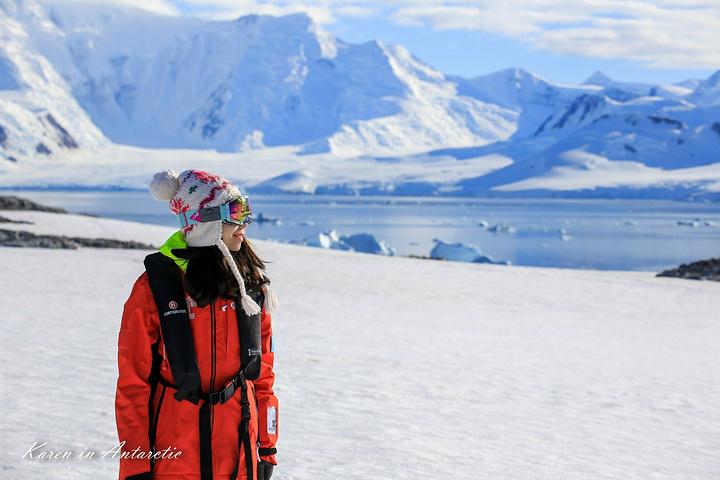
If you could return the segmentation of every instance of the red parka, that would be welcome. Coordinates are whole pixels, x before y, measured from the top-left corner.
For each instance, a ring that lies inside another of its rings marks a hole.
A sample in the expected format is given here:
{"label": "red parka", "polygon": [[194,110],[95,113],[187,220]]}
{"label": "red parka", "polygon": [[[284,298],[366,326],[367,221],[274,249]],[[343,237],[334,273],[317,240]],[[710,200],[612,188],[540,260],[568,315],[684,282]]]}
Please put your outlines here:
{"label": "red parka", "polygon": [[[199,410],[203,400],[196,405],[188,401],[177,401],[173,396],[174,390],[158,383],[151,405],[151,386],[149,381],[154,347],[162,358],[159,372],[166,383],[173,384],[173,379],[162,339],[158,312],[145,272],[136,281],[124,308],[118,343],[118,376],[115,405],[116,419],[119,441],[124,442],[118,479],[149,478],[164,478],[169,480],[200,479]],[[217,391],[229,382],[241,367],[239,338],[235,309],[240,307],[231,299],[219,299],[205,307],[200,307],[186,294],[202,388],[204,392]],[[273,391],[274,379],[271,315],[263,309],[261,316],[262,364],[259,378],[248,382],[251,418],[249,428],[251,445],[258,446],[264,452],[275,447],[278,436],[278,401]],[[213,480],[228,480],[239,457],[238,478],[246,478],[246,457],[238,446],[238,428],[241,417],[240,393],[236,393],[227,403],[211,405]],[[149,435],[151,415],[157,421],[155,452],[168,452],[155,461],[152,476],[147,475],[151,470],[149,458],[137,458],[151,450]],[[259,457],[273,464],[277,464],[274,454]],[[258,451],[253,447],[253,466],[258,462]],[[131,455],[134,450],[139,454]]]}

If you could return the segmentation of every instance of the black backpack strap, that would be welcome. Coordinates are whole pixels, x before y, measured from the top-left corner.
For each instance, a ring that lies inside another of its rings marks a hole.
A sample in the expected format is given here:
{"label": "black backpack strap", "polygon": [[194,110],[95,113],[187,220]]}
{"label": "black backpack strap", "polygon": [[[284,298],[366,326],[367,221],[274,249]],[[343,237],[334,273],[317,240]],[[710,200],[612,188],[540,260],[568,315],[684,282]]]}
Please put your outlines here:
{"label": "black backpack strap", "polygon": [[252,448],[249,430],[250,411],[248,393],[248,384],[243,381],[241,388],[241,419],[238,430],[238,459],[229,478],[231,480],[237,480],[241,453],[242,450],[246,464],[246,479],[251,480],[255,478],[255,466],[252,455]]}
{"label": "black backpack strap", "polygon": [[[245,378],[249,380],[255,380],[259,377],[261,368],[262,343],[261,342],[261,314],[247,315],[241,305],[241,299],[239,295],[235,300],[237,306],[236,311],[241,348],[241,362],[242,368],[245,372]],[[262,291],[257,292],[247,292],[259,305],[262,305],[264,298]]]}
{"label": "black backpack strap", "polygon": [[[239,296],[235,300],[237,305],[236,312],[241,348],[241,361],[243,377],[240,383],[241,407],[241,419],[238,430],[238,455],[244,454],[246,465],[246,479],[251,480],[255,478],[255,466],[252,455],[252,447],[249,429],[250,413],[248,385],[245,380],[255,380],[260,376],[262,348],[261,339],[261,314],[251,315],[246,314],[240,303],[241,300]],[[248,294],[261,306],[264,299],[262,291],[256,292],[248,291]],[[230,480],[236,480],[238,476],[240,455],[238,459],[230,476]]]}
{"label": "black backpack strap", "polygon": [[193,338],[180,269],[173,260],[161,253],[157,252],[146,257],[144,262],[148,276],[149,282],[158,310],[163,341],[175,383],[179,389],[174,395],[178,401],[186,399],[195,404],[199,402],[201,390],[200,376],[195,354]]}
{"label": "black backpack strap", "polygon": [[[159,385],[161,381],[160,370],[160,365],[163,357],[157,351],[160,340],[152,345],[152,357],[153,359],[150,374],[148,380],[151,389],[148,404],[148,433],[150,449],[155,453],[155,444],[156,432],[159,410],[161,406],[166,387],[162,384],[157,410],[153,410],[155,396],[157,395]],[[154,466],[155,460],[154,456],[150,458],[150,467],[152,472]]]}

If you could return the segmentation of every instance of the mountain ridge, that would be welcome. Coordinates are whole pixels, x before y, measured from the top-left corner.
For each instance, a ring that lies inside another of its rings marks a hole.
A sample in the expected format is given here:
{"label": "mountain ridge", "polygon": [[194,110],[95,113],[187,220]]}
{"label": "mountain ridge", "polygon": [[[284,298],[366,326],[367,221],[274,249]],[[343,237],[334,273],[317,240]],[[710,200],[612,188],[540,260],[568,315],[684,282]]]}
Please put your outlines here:
{"label": "mountain ridge", "polygon": [[[539,174],[550,175],[586,164],[564,158],[604,158],[609,168],[626,166],[630,176],[641,167],[667,172],[719,163],[720,125],[720,71],[703,81],[690,80],[671,85],[618,82],[597,70],[580,85],[559,85],[518,67],[468,78],[445,74],[416,58],[404,46],[371,41],[355,45],[330,36],[303,13],[284,16],[246,15],[231,21],[205,21],[190,17],[160,16],[144,11],[105,6],[64,7],[30,0],[0,0],[0,15],[7,19],[0,30],[7,42],[0,54],[0,102],[6,106],[0,118],[0,161],[0,171],[10,172],[46,157],[72,155],[71,149],[101,149],[112,143],[152,149],[190,149],[228,153],[257,152],[273,148],[295,149],[285,172],[267,178],[292,178],[303,158],[404,158],[403,163],[446,155],[461,162],[466,152],[487,152],[507,159],[482,181],[466,177],[432,191],[463,192],[463,185],[473,185],[472,191],[484,195],[503,187],[495,178],[517,185]],[[300,178],[318,179],[317,189],[333,189],[314,168],[301,168]],[[343,172],[344,184],[351,176],[363,185],[369,181],[362,172]],[[21,65],[44,65],[45,76]],[[391,184],[403,183],[402,172],[394,172]],[[433,183],[430,179],[415,178],[411,182]],[[598,177],[598,188],[607,180]]]}

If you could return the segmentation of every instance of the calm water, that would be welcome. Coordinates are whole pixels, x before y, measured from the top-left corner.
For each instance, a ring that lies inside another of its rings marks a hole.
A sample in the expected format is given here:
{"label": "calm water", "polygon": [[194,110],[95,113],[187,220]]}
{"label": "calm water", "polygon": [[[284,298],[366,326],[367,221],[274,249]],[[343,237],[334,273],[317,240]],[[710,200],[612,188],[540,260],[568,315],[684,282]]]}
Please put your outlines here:
{"label": "calm water", "polygon": [[[606,269],[657,270],[696,260],[720,256],[720,204],[637,200],[484,199],[409,197],[373,197],[262,195],[250,195],[254,212],[281,219],[281,225],[254,222],[247,231],[250,237],[288,242],[316,236],[320,232],[335,229],[341,234],[367,232],[394,247],[399,255],[428,255],[434,244],[433,239],[478,245],[483,253],[497,260],[507,260],[516,265]],[[146,192],[111,192],[5,191],[0,194],[15,194],[52,206],[119,219],[175,226],[176,222],[165,203],[156,201]],[[513,232],[492,232],[482,224],[512,226]]]}

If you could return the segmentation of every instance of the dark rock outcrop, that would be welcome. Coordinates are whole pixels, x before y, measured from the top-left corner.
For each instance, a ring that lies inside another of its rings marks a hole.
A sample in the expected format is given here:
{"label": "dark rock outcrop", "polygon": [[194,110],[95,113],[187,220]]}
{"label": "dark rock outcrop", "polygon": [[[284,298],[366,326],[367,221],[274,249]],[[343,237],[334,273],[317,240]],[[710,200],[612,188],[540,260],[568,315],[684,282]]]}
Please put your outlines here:
{"label": "dark rock outcrop", "polygon": [[112,239],[94,238],[70,237],[70,240],[77,243],[82,247],[99,248],[133,249],[148,250],[155,250],[158,248],[152,245],[140,242]]}
{"label": "dark rock outcrop", "polygon": [[9,230],[0,229],[0,246],[9,247],[27,247],[57,249],[75,249],[80,246],[66,237],[61,237],[46,235],[36,235],[30,232]]}
{"label": "dark rock outcrop", "polygon": [[70,149],[76,149],[79,147],[76,141],[72,136],[51,114],[47,114],[46,118],[49,124],[57,131],[61,146]]}
{"label": "dark rock outcrop", "polygon": [[0,223],[5,223],[24,224],[33,224],[33,222],[18,220],[14,220],[0,215]]}
{"label": "dark rock outcrop", "polygon": [[701,280],[707,280],[720,281],[720,258],[699,261],[688,264],[683,264],[676,268],[664,271],[656,275],[659,277],[670,277],[690,279]]}
{"label": "dark rock outcrop", "polygon": [[716,122],[711,125],[711,129],[720,136],[720,122]]}
{"label": "dark rock outcrop", "polygon": [[37,144],[35,149],[37,153],[39,153],[45,155],[49,155],[53,152],[42,142]]}
{"label": "dark rock outcrop", "polygon": [[11,247],[26,247],[60,249],[76,249],[80,247],[101,248],[138,249],[154,250],[156,247],[136,241],[128,241],[112,239],[94,238],[72,237],[48,235],[37,235],[31,232],[0,229],[0,246]]}
{"label": "dark rock outcrop", "polygon": [[69,213],[65,210],[60,208],[48,207],[34,202],[30,200],[14,196],[6,196],[0,195],[0,210],[29,210],[59,213]]}

